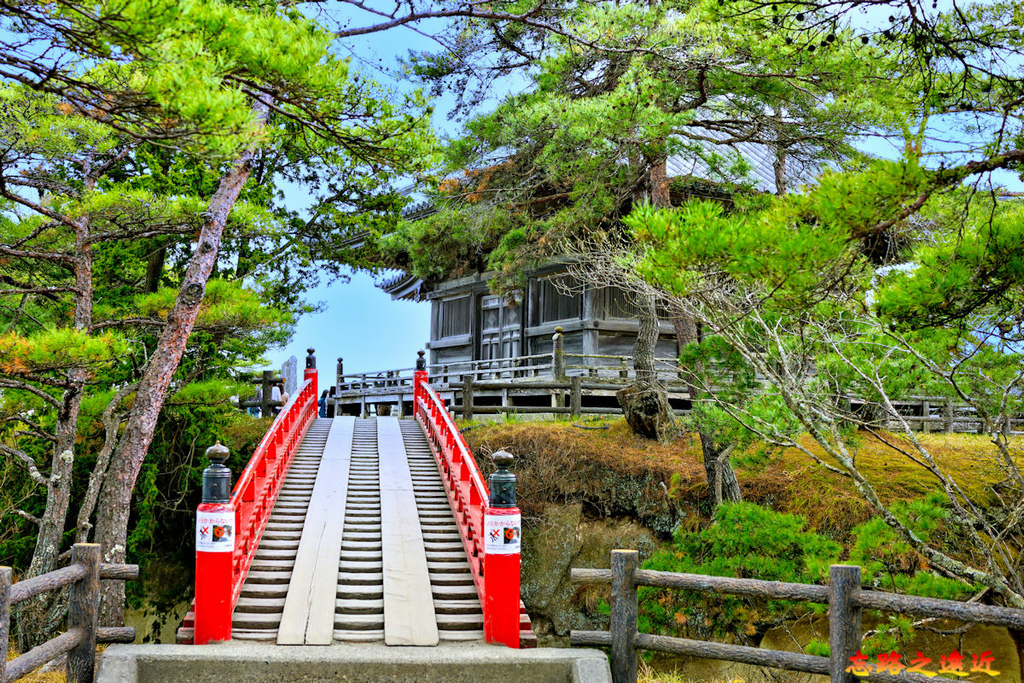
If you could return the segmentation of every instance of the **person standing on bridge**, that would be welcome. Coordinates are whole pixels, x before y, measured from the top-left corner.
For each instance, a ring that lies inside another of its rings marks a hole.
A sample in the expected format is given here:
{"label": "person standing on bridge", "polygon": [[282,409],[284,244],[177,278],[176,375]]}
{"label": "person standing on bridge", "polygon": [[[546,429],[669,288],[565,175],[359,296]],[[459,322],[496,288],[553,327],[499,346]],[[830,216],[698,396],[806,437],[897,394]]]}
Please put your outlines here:
{"label": "person standing on bridge", "polygon": [[276,416],[280,413],[283,406],[288,400],[288,395],[285,393],[283,383],[279,382],[273,385],[271,389],[271,402],[277,402],[277,405],[273,405],[273,415]]}
{"label": "person standing on bridge", "polygon": [[322,418],[327,417],[327,403],[328,389],[324,389],[319,399],[318,404],[318,416]]}

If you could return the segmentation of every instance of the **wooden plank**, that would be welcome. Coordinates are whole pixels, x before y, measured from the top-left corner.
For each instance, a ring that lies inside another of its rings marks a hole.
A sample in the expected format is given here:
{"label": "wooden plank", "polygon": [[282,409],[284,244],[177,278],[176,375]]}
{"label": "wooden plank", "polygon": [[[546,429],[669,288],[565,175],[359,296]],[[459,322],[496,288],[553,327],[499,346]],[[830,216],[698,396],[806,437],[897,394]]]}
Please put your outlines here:
{"label": "wooden plank", "polygon": [[379,463],[381,498],[381,525],[383,556],[384,628],[386,645],[437,646],[439,638],[424,545],[404,442],[397,418],[377,418]]}
{"label": "wooden plank", "polygon": [[344,522],[355,417],[340,417],[333,420],[318,471],[306,516],[278,632],[278,645],[330,645],[333,641],[334,608],[338,579],[338,571]]}

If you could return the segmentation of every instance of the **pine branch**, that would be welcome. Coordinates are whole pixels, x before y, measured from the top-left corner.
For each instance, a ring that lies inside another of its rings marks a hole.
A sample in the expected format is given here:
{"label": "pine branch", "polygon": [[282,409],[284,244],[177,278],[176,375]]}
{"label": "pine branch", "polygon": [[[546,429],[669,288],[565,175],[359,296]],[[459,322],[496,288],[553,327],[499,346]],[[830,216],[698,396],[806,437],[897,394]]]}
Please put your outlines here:
{"label": "pine branch", "polygon": [[0,442],[0,452],[7,455],[12,458],[14,462],[26,470],[31,479],[38,484],[44,487],[48,487],[50,482],[49,478],[42,474],[39,470],[34,460],[26,453],[19,449],[14,448]]}

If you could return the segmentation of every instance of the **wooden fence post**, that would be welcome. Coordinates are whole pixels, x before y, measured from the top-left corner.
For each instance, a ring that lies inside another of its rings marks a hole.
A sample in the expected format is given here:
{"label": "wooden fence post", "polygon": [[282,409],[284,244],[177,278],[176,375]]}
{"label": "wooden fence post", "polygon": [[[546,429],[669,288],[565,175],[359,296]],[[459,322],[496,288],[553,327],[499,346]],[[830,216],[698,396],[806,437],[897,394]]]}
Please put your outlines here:
{"label": "wooden fence post", "polygon": [[553,379],[557,381],[561,381],[565,379],[565,366],[564,349],[563,328],[559,326],[555,328],[555,333],[552,338],[553,345],[552,348],[552,367]]}
{"label": "wooden fence post", "polygon": [[571,415],[575,418],[581,416],[582,406],[581,383],[582,378],[579,376],[574,376],[570,378],[570,403]]}
{"label": "wooden fence post", "polygon": [[[9,642],[9,631],[11,611],[10,594],[12,579],[12,569],[9,567],[0,567],[0,640],[6,647]],[[6,650],[0,660],[0,683],[6,683],[7,679],[6,672],[6,667],[7,655]]]}
{"label": "wooden fence post", "polygon": [[634,573],[639,565],[638,552],[634,550],[612,550],[611,557],[612,583],[611,588],[611,618],[610,629],[612,642],[611,651],[611,666],[613,683],[637,683],[638,665],[635,643],[638,626],[638,599]]}
{"label": "wooden fence post", "polygon": [[927,400],[922,400],[922,421],[921,432],[927,433],[931,431],[930,415],[931,413],[931,403]]}
{"label": "wooden fence post", "polygon": [[262,375],[260,404],[261,418],[264,418],[273,415],[272,408],[270,404],[272,393],[272,387],[273,371],[263,371]]}
{"label": "wooden fence post", "polygon": [[855,679],[854,675],[845,671],[850,664],[850,657],[856,655],[860,648],[862,631],[861,608],[853,606],[850,599],[852,594],[861,589],[861,567],[853,565],[831,565],[830,570],[829,604],[830,658],[830,673],[831,683],[852,683]]}
{"label": "wooden fence post", "polygon": [[72,546],[72,563],[84,565],[89,573],[70,587],[68,629],[79,628],[85,633],[82,641],[67,654],[67,676],[69,683],[92,683],[94,674],[100,588],[100,573],[101,545],[81,543]]}
{"label": "wooden fence post", "polygon": [[473,406],[474,396],[473,383],[474,385],[473,375],[469,374],[464,377],[463,388],[462,418],[468,421],[473,419]]}
{"label": "wooden fence post", "polygon": [[952,399],[946,399],[943,408],[944,432],[948,434],[953,433],[954,425],[954,407]]}

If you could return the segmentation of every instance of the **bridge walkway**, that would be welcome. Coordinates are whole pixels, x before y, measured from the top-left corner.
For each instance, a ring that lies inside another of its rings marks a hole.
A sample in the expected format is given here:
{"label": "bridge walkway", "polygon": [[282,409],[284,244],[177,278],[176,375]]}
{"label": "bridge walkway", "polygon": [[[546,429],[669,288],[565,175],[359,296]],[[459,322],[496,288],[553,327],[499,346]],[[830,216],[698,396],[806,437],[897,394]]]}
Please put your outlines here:
{"label": "bridge walkway", "polygon": [[295,456],[273,510],[233,614],[232,635],[234,639],[310,645],[337,642],[380,642],[397,645],[432,645],[442,641],[483,641],[482,609],[445,489],[424,433],[417,421],[384,417],[369,419],[341,417],[333,419],[318,418],[311,424]]}

